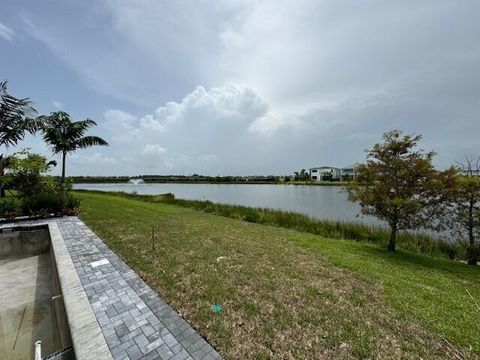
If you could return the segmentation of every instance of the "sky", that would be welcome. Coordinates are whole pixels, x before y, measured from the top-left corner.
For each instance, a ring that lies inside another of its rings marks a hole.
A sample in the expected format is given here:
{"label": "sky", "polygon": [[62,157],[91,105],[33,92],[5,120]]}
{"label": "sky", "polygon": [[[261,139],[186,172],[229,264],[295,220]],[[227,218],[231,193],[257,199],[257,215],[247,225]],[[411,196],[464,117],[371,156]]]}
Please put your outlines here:
{"label": "sky", "polygon": [[[251,1],[65,0],[0,0],[0,80],[8,80],[10,94],[19,97],[30,97],[41,115],[60,110],[68,112],[75,120],[91,118],[99,124],[91,133],[105,138],[111,146],[78,151],[67,162],[67,175],[207,174],[220,175],[290,174],[303,168],[325,165],[342,167],[366,160],[364,150],[381,140],[382,133],[394,129],[423,134],[421,148],[436,151],[435,165],[443,169],[468,154],[480,155],[480,2],[475,0],[438,0],[366,1],[276,0]],[[38,135],[28,137],[18,146],[53,157]]]}

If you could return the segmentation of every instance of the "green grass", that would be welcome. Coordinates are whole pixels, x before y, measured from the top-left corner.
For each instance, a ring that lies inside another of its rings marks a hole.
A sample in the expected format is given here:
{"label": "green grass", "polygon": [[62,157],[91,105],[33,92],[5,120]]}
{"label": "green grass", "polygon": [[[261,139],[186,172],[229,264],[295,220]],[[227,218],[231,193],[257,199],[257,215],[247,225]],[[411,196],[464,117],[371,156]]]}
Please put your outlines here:
{"label": "green grass", "polygon": [[[111,192],[110,194],[152,202],[160,202],[177,205],[205,212],[251,222],[288,228],[323,236],[328,238],[352,240],[373,243],[386,247],[390,235],[388,229],[377,226],[372,226],[360,223],[324,220],[315,219],[302,214],[284,211],[214,203],[206,201],[175,199],[172,194],[156,195],[142,195],[117,192]],[[467,242],[451,243],[425,234],[404,232],[399,234],[397,242],[399,248],[413,252],[439,257],[465,260]],[[103,193],[99,191],[86,191],[92,193]]]}
{"label": "green grass", "polygon": [[[167,203],[141,201],[124,197],[83,192],[77,194],[83,200],[81,217],[92,229],[227,358],[309,358],[313,359],[382,358],[432,359],[437,358],[480,358],[480,312],[466,290],[480,302],[480,269],[454,261],[429,257],[404,251],[391,254],[374,244],[332,239],[308,233],[218,216]],[[217,303],[223,305],[223,311],[217,315],[210,311],[210,306]],[[151,244],[151,230],[154,225],[156,230],[155,251]]]}

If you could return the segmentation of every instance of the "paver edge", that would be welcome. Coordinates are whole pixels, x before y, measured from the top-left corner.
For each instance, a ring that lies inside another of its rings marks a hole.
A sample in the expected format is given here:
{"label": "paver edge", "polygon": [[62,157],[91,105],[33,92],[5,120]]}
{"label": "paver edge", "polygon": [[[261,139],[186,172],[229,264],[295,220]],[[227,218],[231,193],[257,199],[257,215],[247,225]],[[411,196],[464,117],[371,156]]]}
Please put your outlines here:
{"label": "paver edge", "polygon": [[95,358],[108,360],[113,359],[97,320],[73,263],[60,230],[55,222],[49,222],[48,227],[51,240],[52,252],[56,265],[61,289],[75,354],[77,360],[84,360],[91,359],[93,354],[95,354]]}

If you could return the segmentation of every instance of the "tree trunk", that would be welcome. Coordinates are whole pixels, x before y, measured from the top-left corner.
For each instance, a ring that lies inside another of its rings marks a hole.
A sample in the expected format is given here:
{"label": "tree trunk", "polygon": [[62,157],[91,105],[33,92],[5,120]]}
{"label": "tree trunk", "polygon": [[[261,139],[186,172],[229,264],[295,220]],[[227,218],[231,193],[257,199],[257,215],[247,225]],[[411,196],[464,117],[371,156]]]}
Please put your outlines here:
{"label": "tree trunk", "polygon": [[396,249],[397,228],[397,223],[395,222],[391,224],[391,229],[389,242],[387,248],[389,251],[393,251],[393,253]]}
{"label": "tree trunk", "polygon": [[0,186],[0,198],[2,198],[6,197],[5,188],[5,184],[3,183],[4,171],[3,160],[3,156],[0,156],[0,177],[1,181]]}
{"label": "tree trunk", "polygon": [[480,250],[476,247],[475,248],[474,227],[474,203],[473,199],[470,199],[469,205],[468,224],[469,244],[469,248],[467,251],[467,260],[469,265],[477,265]]}
{"label": "tree trunk", "polygon": [[470,246],[468,250],[469,254],[467,263],[469,264],[467,265],[472,265],[476,266],[478,262],[479,253],[478,255],[479,250],[472,246]]}
{"label": "tree trunk", "polygon": [[66,196],[66,192],[65,175],[66,155],[66,154],[64,151],[62,154],[62,169],[61,188],[61,206],[62,210],[65,210]]}

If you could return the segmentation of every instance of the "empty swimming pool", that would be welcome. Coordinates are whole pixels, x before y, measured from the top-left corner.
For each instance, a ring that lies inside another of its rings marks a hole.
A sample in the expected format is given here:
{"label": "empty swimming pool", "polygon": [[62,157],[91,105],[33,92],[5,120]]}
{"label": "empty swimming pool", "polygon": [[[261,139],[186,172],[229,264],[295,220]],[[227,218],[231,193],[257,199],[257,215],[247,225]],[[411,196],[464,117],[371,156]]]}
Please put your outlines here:
{"label": "empty swimming pool", "polygon": [[16,226],[0,229],[0,352],[2,358],[9,359],[34,359],[34,345],[35,341],[41,341],[43,355],[53,353],[71,345],[70,335],[57,276],[55,263],[51,249],[50,235],[47,224],[34,226]]}

